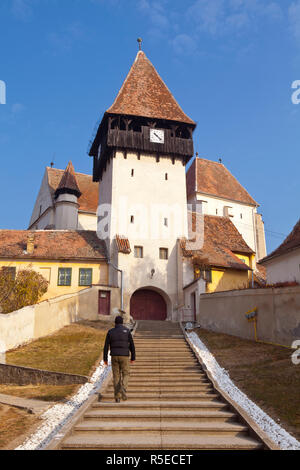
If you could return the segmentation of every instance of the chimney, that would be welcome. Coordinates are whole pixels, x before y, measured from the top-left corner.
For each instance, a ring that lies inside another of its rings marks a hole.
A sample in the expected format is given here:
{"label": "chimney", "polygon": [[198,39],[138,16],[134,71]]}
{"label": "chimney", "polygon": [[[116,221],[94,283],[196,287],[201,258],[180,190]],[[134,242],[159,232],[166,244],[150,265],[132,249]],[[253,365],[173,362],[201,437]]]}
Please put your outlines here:
{"label": "chimney", "polygon": [[34,250],[34,234],[30,234],[27,239],[27,249],[26,247],[27,254],[33,254]]}

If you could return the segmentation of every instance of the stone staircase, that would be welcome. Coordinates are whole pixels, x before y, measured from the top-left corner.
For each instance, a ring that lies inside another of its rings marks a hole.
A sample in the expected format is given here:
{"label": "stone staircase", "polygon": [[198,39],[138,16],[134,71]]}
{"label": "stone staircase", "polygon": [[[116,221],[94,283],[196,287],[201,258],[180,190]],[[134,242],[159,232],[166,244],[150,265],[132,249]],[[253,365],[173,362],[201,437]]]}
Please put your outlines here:
{"label": "stone staircase", "polygon": [[128,401],[115,404],[112,381],[103,392],[101,403],[95,400],[61,443],[59,449],[92,449],[137,450],[160,449],[177,450],[210,449],[221,450],[225,449],[244,450],[262,449],[264,444],[249,435],[249,427],[239,422],[238,415],[231,411],[227,403],[216,393],[186,341],[178,324],[148,321],[139,323],[134,339],[136,347],[137,357],[135,364],[131,366],[131,375],[127,394]]}

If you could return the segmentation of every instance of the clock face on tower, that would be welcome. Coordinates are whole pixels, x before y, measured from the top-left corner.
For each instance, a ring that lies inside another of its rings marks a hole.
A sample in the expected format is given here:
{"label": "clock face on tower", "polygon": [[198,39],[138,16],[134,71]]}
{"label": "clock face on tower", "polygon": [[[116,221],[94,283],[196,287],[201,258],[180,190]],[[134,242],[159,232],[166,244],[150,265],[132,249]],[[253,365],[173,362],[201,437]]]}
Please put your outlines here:
{"label": "clock face on tower", "polygon": [[164,144],[164,130],[154,129],[150,129],[150,142]]}

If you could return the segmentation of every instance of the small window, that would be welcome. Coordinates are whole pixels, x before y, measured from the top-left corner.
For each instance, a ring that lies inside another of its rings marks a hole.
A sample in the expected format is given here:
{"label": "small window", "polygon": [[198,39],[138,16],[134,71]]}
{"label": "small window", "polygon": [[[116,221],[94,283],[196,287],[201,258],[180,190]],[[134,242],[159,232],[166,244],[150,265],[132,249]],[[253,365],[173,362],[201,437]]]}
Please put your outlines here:
{"label": "small window", "polygon": [[234,217],[232,213],[231,212],[232,207],[228,206],[224,206],[224,216],[227,217]]}
{"label": "small window", "polygon": [[213,282],[212,281],[212,273],[211,269],[201,269],[198,267],[197,266],[194,270],[196,280],[197,279],[202,279],[209,283]]}
{"label": "small window", "polygon": [[135,258],[143,258],[143,247],[139,246],[135,246],[134,249],[134,254]]}
{"label": "small window", "polygon": [[240,217],[242,220],[243,218],[243,214],[241,212]]}
{"label": "small window", "polygon": [[168,227],[168,218],[164,218],[164,226]]}
{"label": "small window", "polygon": [[169,259],[168,258],[168,249],[166,248],[160,248],[160,259],[165,260]]}
{"label": "small window", "polygon": [[2,267],[0,271],[1,274],[5,275],[9,275],[12,279],[13,280],[15,280],[16,276],[16,267]]}
{"label": "small window", "polygon": [[216,215],[218,215],[218,209],[216,209]]}
{"label": "small window", "polygon": [[165,179],[167,182],[168,178],[168,173],[166,173],[165,175]]}
{"label": "small window", "polygon": [[130,221],[133,225],[134,222],[134,216],[131,216]]}
{"label": "small window", "polygon": [[72,270],[72,268],[59,268],[58,273],[58,286],[71,286]]}
{"label": "small window", "polygon": [[92,284],[93,270],[90,268],[82,268],[80,269],[79,270],[79,286],[91,286]]}
{"label": "small window", "polygon": [[134,177],[134,169],[132,169],[131,172],[131,177]]}

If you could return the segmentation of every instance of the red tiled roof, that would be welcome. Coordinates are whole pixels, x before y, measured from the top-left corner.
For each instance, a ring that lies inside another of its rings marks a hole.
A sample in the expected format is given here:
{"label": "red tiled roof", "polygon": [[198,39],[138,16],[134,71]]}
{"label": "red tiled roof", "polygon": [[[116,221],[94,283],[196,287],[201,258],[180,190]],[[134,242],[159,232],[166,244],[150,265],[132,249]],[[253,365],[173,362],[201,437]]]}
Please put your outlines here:
{"label": "red tiled roof", "polygon": [[[96,213],[97,211],[98,203],[99,183],[93,182],[92,177],[93,176],[75,172],[76,179],[81,195],[78,200],[79,204],[79,210],[87,212]],[[54,202],[55,193],[61,181],[62,177],[64,173],[64,170],[53,168],[47,167],[48,181],[52,198]]]}
{"label": "red tiled roof", "polygon": [[[76,260],[102,260],[106,259],[106,252],[105,243],[99,239],[95,231],[55,231],[57,230],[36,231],[0,230],[0,258],[19,259],[38,259],[57,260],[61,259]],[[34,235],[34,250],[32,254],[26,254],[28,236]]]}
{"label": "red tiled roof", "polygon": [[196,158],[189,169],[186,176],[187,188],[187,194],[188,198],[196,192],[219,197],[234,201],[235,201],[257,206],[257,203],[229,171],[223,164],[199,158]]}
{"label": "red tiled roof", "polygon": [[129,242],[128,238],[122,237],[121,237],[118,235],[116,235],[116,242],[119,253],[128,254],[132,253],[131,252],[130,242]]}
{"label": "red tiled roof", "polygon": [[294,227],[292,231],[279,247],[276,249],[269,255],[261,260],[260,261],[259,263],[262,264],[266,261],[270,260],[271,259],[288,253],[294,250],[295,249],[300,248],[300,219]]}
{"label": "red tiled roof", "polygon": [[177,121],[189,124],[195,125],[195,122],[190,119],[183,111],[159,75],[156,70],[143,51],[139,51],[135,60],[113,104],[107,111],[107,113],[131,115],[147,117],[157,119],[161,119]]}
{"label": "red tiled roof", "polygon": [[[184,257],[190,257],[197,255],[204,260],[207,260],[210,266],[230,268],[240,270],[249,270],[249,267],[237,257],[235,253],[251,255],[253,252],[247,244],[230,219],[223,217],[204,215],[204,244],[202,250],[186,250],[186,240],[181,240],[180,242]],[[195,231],[195,221],[196,213],[191,214],[193,228]]]}
{"label": "red tiled roof", "polygon": [[56,197],[60,196],[58,195],[64,193],[69,192],[76,195],[79,198],[81,195],[80,189],[79,189],[73,165],[71,161],[70,161],[62,177],[59,185],[55,192],[55,197]]}

